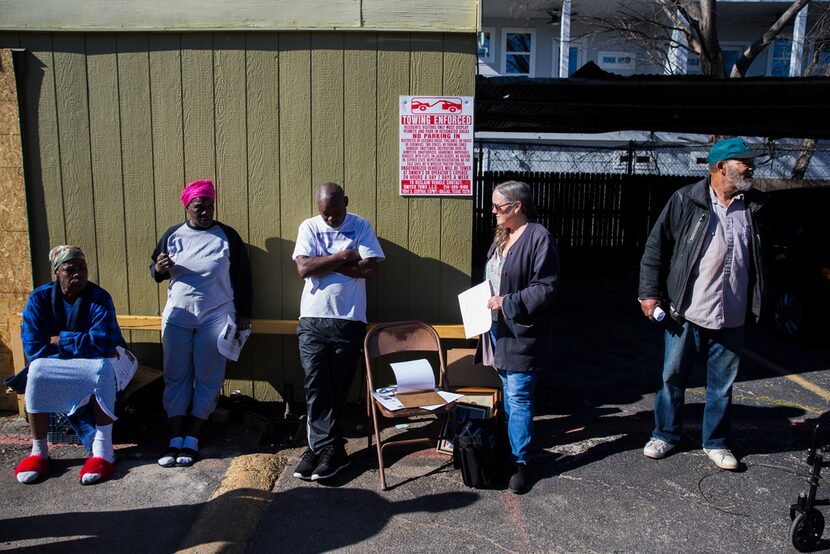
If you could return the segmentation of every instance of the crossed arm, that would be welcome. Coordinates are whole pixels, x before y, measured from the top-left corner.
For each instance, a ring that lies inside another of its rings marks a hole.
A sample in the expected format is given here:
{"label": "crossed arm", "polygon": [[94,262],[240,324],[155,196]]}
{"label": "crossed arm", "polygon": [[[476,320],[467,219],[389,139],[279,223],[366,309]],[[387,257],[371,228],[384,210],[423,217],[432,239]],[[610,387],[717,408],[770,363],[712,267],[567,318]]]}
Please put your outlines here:
{"label": "crossed arm", "polygon": [[347,249],[328,256],[298,256],[296,260],[297,272],[301,278],[313,276],[322,276],[333,272],[337,272],[353,278],[369,278],[374,277],[378,259],[372,258],[361,259],[357,250]]}

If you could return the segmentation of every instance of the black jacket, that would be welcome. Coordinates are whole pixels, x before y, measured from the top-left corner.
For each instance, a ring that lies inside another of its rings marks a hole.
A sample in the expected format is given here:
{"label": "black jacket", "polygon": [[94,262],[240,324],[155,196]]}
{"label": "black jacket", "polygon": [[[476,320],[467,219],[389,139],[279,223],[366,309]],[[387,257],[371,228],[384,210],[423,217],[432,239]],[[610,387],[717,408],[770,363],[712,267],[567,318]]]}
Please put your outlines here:
{"label": "black jacket", "polygon": [[[673,194],[655,224],[646,243],[640,267],[639,299],[658,299],[669,306],[672,317],[679,319],[678,310],[691,292],[693,284],[689,278],[693,268],[699,258],[711,215],[709,177],[682,188]],[[749,288],[752,292],[751,308],[756,319],[760,317],[764,287],[764,267],[761,242],[764,193],[753,189],[743,194],[748,208],[751,231],[751,271]]]}
{"label": "black jacket", "polygon": [[[532,371],[547,368],[552,362],[553,302],[559,279],[559,259],[555,241],[544,226],[531,222],[513,246],[509,250],[502,267],[500,295],[504,298],[498,322],[495,350],[495,363],[497,368],[512,371]],[[488,259],[494,255],[497,247],[493,243],[488,252]]]}

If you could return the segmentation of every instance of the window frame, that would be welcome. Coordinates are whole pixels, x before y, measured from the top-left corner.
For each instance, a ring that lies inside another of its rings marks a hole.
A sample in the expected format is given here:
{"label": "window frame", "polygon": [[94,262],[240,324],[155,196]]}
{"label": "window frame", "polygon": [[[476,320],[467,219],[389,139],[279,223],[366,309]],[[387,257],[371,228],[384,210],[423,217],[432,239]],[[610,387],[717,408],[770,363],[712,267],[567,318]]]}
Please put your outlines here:
{"label": "window frame", "polygon": [[[536,50],[536,30],[532,28],[502,28],[501,37],[501,44],[499,52],[501,53],[500,74],[504,76],[525,76],[531,78],[535,76]],[[507,34],[529,34],[531,42],[530,47],[530,52],[507,52],[508,43]],[[507,57],[510,55],[529,55],[529,71],[527,74],[523,73],[507,73]]]}
{"label": "window frame", "polygon": [[[561,50],[561,43],[558,38],[554,38],[552,46],[551,76],[556,76],[559,78],[569,78],[570,74],[563,76],[559,74],[559,58]],[[585,62],[585,57],[586,51],[581,39],[568,41],[568,48],[577,48],[577,71]],[[569,53],[569,67],[570,65],[570,51]]]}
{"label": "window frame", "polygon": [[740,58],[743,53],[750,45],[748,42],[734,41],[722,41],[720,45],[721,47],[722,55],[724,55],[724,68],[725,76],[728,78],[731,73],[731,71],[734,66],[726,67],[725,52],[728,48],[730,50],[739,49],[739,54],[736,60]]}
{"label": "window frame", "polygon": [[[603,50],[597,52],[597,65],[602,69],[608,71],[620,70],[631,71],[635,71],[637,62],[635,52],[616,50]],[[604,64],[602,58],[607,56],[616,58],[623,57],[629,57],[632,61],[628,64],[615,63],[611,64]]]}
{"label": "window frame", "polygon": [[786,75],[776,76],[779,77],[789,77],[791,70],[791,61],[793,41],[791,37],[783,36],[779,36],[775,38],[771,44],[767,46],[768,55],[767,58],[766,76],[773,76],[772,72],[773,66],[775,60],[774,55],[774,49],[777,42],[785,40],[790,42],[790,49],[787,55],[787,70]]}
{"label": "window frame", "polygon": [[479,47],[479,43],[477,39],[477,58],[478,62],[490,64],[494,62],[495,58],[495,50],[497,46],[495,27],[482,27],[479,32],[482,33],[489,33],[490,41],[489,50],[489,54],[487,57],[483,57],[478,54]]}

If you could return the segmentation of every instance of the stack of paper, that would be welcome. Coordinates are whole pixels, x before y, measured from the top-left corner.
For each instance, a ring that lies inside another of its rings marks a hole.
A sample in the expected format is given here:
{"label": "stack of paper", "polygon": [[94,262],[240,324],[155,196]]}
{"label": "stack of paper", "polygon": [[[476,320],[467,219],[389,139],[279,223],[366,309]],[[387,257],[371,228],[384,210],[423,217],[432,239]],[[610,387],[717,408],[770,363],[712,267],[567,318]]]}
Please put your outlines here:
{"label": "stack of paper", "polygon": [[396,377],[397,386],[391,387],[385,387],[373,392],[373,396],[388,410],[393,411],[405,408],[421,408],[431,410],[437,409],[461,397],[462,395],[441,391],[435,387],[434,373],[427,359],[420,359],[412,361],[395,363],[390,364]]}
{"label": "stack of paper", "polygon": [[238,361],[240,354],[245,343],[251,334],[251,329],[239,330],[233,318],[227,316],[226,324],[219,336],[217,338],[217,349],[223,356],[232,361]]}

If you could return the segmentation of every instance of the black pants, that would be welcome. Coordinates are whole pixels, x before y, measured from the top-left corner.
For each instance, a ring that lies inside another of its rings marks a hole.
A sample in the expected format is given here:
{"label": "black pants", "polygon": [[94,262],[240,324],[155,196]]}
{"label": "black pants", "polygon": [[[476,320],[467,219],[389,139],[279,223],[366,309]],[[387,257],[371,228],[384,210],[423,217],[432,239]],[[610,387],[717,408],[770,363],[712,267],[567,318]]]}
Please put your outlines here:
{"label": "black pants", "polygon": [[309,318],[305,317],[300,319],[297,330],[300,356],[305,375],[305,389],[307,408],[307,430],[309,447],[317,454],[323,446],[343,444],[342,433],[338,423],[341,411],[351,386],[357,360],[363,345],[366,327],[364,322],[330,318]]}

